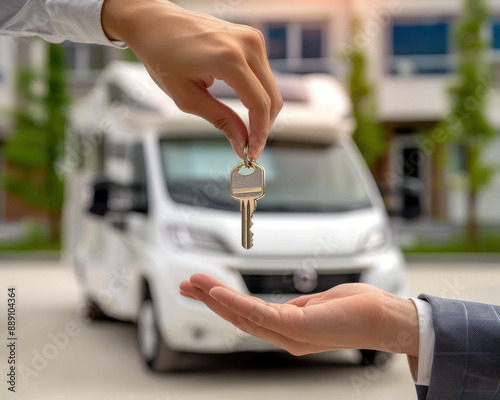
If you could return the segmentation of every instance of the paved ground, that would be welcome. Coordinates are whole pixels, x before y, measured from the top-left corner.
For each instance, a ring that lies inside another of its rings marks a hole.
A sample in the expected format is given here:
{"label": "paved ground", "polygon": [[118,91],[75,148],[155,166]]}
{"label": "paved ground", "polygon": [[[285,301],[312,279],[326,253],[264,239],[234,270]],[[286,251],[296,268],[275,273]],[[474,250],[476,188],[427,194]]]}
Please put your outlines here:
{"label": "paved ground", "polygon": [[[193,399],[242,400],[260,398],[279,399],[393,399],[397,400],[416,399],[405,357],[399,355],[387,370],[381,371],[355,365],[352,352],[335,354],[334,360],[311,358],[296,359],[283,355],[252,355],[199,357],[199,370],[172,375],[154,375],[143,369],[136,350],[135,331],[133,325],[107,322],[88,324],[79,318],[76,311],[80,303],[79,291],[71,271],[54,263],[2,262],[0,266],[0,362],[2,374],[0,389],[0,399],[73,400],[189,400]],[[453,297],[500,304],[500,259],[498,263],[466,264],[412,264],[409,269],[412,296],[423,291],[440,296]],[[16,285],[18,305],[18,363],[27,367],[21,374],[18,370],[17,394],[6,393],[7,353],[4,341],[7,289],[9,285]],[[40,356],[43,351],[50,359]],[[68,334],[62,334],[66,328]]]}

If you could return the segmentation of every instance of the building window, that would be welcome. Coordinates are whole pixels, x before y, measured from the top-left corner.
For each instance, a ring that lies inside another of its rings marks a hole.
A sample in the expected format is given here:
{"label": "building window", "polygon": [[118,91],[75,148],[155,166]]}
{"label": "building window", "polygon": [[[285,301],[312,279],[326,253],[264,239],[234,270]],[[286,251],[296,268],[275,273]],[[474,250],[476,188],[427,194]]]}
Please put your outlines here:
{"label": "building window", "polygon": [[491,44],[493,52],[493,57],[494,81],[497,86],[500,82],[500,20],[492,21],[491,34]]}
{"label": "building window", "polygon": [[317,58],[319,59],[323,57],[323,41],[324,33],[321,28],[305,28],[302,32],[302,57],[308,59],[313,58],[311,59]]}
{"label": "building window", "polygon": [[273,69],[281,72],[302,73],[307,73],[322,72],[333,73],[334,69],[331,61],[326,57],[325,46],[327,39],[327,24],[319,21],[315,23],[302,23],[298,22],[282,23],[275,23],[269,24],[262,29],[266,38],[268,56]]}
{"label": "building window", "polygon": [[148,191],[147,186],[148,184],[147,175],[144,152],[143,148],[141,144],[138,144],[133,147],[133,184],[137,185],[137,189],[133,191],[132,198],[133,209],[138,212],[147,213],[148,207]]}
{"label": "building window", "polygon": [[390,73],[397,75],[422,74],[441,74],[450,72],[451,68],[450,49],[451,24],[447,21],[425,20],[424,21],[404,22],[396,22],[392,27],[392,58],[390,64]]}
{"label": "building window", "polygon": [[500,51],[500,21],[495,21],[492,25],[492,45],[494,50]]}
{"label": "building window", "polygon": [[268,55],[270,59],[287,59],[287,27],[284,25],[272,25],[268,27]]}

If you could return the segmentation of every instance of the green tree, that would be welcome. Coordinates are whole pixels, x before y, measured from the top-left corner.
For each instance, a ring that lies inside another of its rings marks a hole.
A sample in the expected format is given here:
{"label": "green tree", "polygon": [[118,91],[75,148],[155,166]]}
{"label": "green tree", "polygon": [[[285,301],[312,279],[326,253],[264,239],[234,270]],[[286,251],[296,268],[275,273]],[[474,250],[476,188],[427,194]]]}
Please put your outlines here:
{"label": "green tree", "polygon": [[468,173],[468,215],[467,228],[469,239],[473,242],[478,242],[479,236],[477,218],[477,201],[480,191],[488,185],[493,173],[493,168],[482,161],[484,150],[493,136],[494,132],[486,116],[487,101],[492,91],[492,70],[489,60],[489,42],[487,36],[490,20],[489,11],[485,0],[464,0],[462,16],[456,24],[454,35],[458,54],[458,69],[456,78],[450,87],[451,111],[446,122],[446,126],[450,134],[450,140],[463,146],[465,152],[466,166]]}
{"label": "green tree", "polygon": [[[374,96],[374,89],[367,76],[367,69],[368,65],[364,51],[358,47],[351,47],[344,55],[347,60],[350,67],[348,74],[348,83],[349,91],[353,107],[353,112],[357,125],[353,138],[356,143],[369,167],[372,168],[379,159],[385,154],[387,146],[386,136],[385,132],[378,122],[377,113]],[[354,35],[358,32],[360,24],[359,19],[353,19]]]}
{"label": "green tree", "polygon": [[66,81],[63,50],[60,45],[50,44],[48,48],[46,71],[40,74],[28,69],[20,71],[17,78],[18,107],[15,113],[15,121],[16,131],[5,147],[5,157],[10,167],[9,172],[4,181],[7,191],[34,208],[47,212],[49,227],[49,240],[58,241],[60,234],[60,220],[63,197],[63,183],[53,167],[55,163],[61,156],[63,146],[66,115],[69,101]]}

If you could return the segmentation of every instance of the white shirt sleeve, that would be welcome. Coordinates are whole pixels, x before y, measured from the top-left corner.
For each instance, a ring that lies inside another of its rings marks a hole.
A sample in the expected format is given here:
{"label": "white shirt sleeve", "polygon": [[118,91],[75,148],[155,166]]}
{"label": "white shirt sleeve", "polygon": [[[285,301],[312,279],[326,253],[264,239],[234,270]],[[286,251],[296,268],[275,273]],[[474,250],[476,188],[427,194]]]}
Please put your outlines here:
{"label": "white shirt sleeve", "polygon": [[414,303],[418,313],[419,329],[419,358],[408,356],[411,372],[416,385],[429,386],[431,376],[433,361],[435,342],[435,333],[432,318],[432,310],[430,304],[426,301],[414,298],[410,298]]}
{"label": "white shirt sleeve", "polygon": [[123,43],[110,41],[104,33],[101,21],[101,13],[103,0],[0,0],[0,34],[14,36],[39,36],[50,42],[59,43],[66,40],[82,43],[91,43],[112,46],[122,48],[126,47]]}

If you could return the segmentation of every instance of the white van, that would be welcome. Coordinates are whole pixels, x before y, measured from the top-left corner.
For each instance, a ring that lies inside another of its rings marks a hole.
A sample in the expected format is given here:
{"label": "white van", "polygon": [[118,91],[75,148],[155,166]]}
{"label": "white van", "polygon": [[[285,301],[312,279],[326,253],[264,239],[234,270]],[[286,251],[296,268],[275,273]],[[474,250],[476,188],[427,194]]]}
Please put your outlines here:
{"label": "white van", "polygon": [[[241,217],[238,203],[229,194],[229,172],[240,161],[223,135],[204,120],[181,112],[168,97],[157,88],[141,65],[117,62],[106,69],[89,95],[74,108],[66,151],[68,157],[58,168],[69,175],[66,209],[67,249],[89,304],[88,315],[95,318],[101,312],[109,317],[137,322],[140,355],[152,370],[175,370],[185,352],[212,353],[277,350],[274,346],[243,333],[216,315],[201,303],[182,297],[178,290],[180,282],[199,272],[210,274],[239,290],[273,302],[283,302],[300,295],[322,291],[343,283],[366,282],[403,297],[406,293],[405,265],[401,252],[391,239],[386,212],[377,188],[351,137],[353,126],[350,102],[340,84],[331,77],[322,75],[276,77],[286,103],[265,150],[258,162],[266,169],[267,183],[266,196],[260,200],[253,218],[254,247],[246,251],[241,244]],[[217,83],[211,92],[246,118],[247,113],[229,87]],[[374,356],[374,352],[364,352],[365,358]]]}

